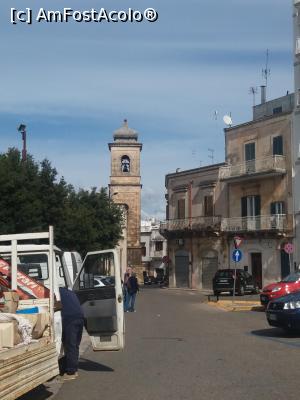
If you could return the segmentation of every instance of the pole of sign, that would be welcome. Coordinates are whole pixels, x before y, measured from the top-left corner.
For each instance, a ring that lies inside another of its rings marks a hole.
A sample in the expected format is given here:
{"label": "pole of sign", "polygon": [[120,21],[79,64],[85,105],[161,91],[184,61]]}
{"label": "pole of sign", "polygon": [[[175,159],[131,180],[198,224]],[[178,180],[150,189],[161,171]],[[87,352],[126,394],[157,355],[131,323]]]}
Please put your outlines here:
{"label": "pole of sign", "polygon": [[235,259],[235,265],[234,274],[234,278],[233,293],[233,303],[235,299],[235,295],[236,281],[236,266],[237,262],[236,261],[236,257]]}

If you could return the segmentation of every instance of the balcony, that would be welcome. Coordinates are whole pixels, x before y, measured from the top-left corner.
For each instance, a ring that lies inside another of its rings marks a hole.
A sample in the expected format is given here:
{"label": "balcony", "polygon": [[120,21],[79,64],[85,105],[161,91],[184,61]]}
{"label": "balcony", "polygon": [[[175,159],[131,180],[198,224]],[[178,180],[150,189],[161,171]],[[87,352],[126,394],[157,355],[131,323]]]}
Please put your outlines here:
{"label": "balcony", "polygon": [[190,230],[195,231],[219,231],[221,224],[221,216],[213,216],[211,217],[195,217],[187,219],[174,219],[168,220],[161,222],[160,227],[160,231],[162,235],[165,232],[174,232]]}
{"label": "balcony", "polygon": [[291,215],[280,214],[276,215],[270,215],[252,216],[244,217],[222,218],[221,229],[224,232],[254,232],[267,231],[282,232],[289,231],[293,229],[293,220]]}
{"label": "balcony", "polygon": [[228,165],[220,168],[219,173],[219,179],[222,181],[232,181],[236,180],[237,181],[253,179],[262,178],[279,175],[286,174],[286,166],[285,157],[280,155],[275,155],[262,159],[257,159],[245,162],[241,164],[232,165]]}

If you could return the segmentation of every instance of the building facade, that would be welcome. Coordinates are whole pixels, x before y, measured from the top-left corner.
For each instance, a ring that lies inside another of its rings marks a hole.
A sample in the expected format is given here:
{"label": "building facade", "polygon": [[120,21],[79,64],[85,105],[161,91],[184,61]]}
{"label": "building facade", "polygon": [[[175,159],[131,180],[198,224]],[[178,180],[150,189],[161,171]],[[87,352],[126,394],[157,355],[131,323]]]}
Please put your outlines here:
{"label": "building facade", "polygon": [[221,217],[225,212],[225,199],[224,184],[218,180],[219,170],[225,164],[219,164],[175,173],[167,175],[165,183],[167,191],[166,197],[167,201],[167,220],[160,225],[160,233],[167,238],[168,244],[169,274],[169,287],[185,287],[197,289],[210,289],[212,279],[217,269],[221,268],[228,264],[226,242],[221,234]]}
{"label": "building facade", "polygon": [[[260,288],[268,283],[278,280],[287,275],[293,268],[293,263],[289,256],[284,250],[284,245],[293,240],[294,233],[293,226],[293,198],[291,148],[292,144],[292,114],[294,99],[294,94],[289,94],[273,101],[265,102],[263,86],[262,91],[262,103],[253,109],[253,120],[244,124],[225,129],[226,166],[220,168],[219,180],[226,184],[227,200],[227,217],[222,219],[222,231],[227,237],[229,256],[234,251],[233,237],[237,235],[243,237],[243,244],[241,248],[244,255],[240,265],[248,270],[252,275]],[[235,262],[231,261],[231,267]]]}
{"label": "building facade", "polygon": [[149,275],[156,276],[156,269],[163,269],[165,274],[166,270],[167,244],[167,240],[161,235],[159,230],[160,226],[159,222],[154,219],[148,220],[141,220],[141,238],[142,260],[143,268]]}
{"label": "building facade", "polygon": [[294,58],[294,80],[295,100],[293,118],[293,144],[292,149],[293,173],[294,206],[295,218],[295,235],[294,246],[295,250],[294,257],[295,262],[298,268],[300,264],[300,245],[299,241],[300,237],[300,0],[293,0],[294,5],[293,8],[294,14],[293,12],[294,34],[293,38]]}
{"label": "building facade", "polygon": [[[166,175],[167,220],[160,225],[160,231],[168,241],[169,273],[170,286],[203,289],[211,289],[213,277],[217,269],[238,267],[247,270],[252,274],[259,287],[282,278],[295,268],[293,258],[284,251],[285,244],[292,242],[294,237],[293,171],[291,154],[292,148],[292,127],[294,100],[294,94],[289,94],[269,102],[265,102],[265,91],[262,87],[262,103],[253,109],[253,120],[246,123],[225,129],[226,163],[174,173]],[[242,260],[236,265],[232,258],[234,247],[234,239],[237,235],[242,238],[241,248],[243,255]]]}
{"label": "building facade", "polygon": [[123,126],[115,131],[113,135],[114,142],[108,144],[111,155],[111,172],[109,188],[109,195],[113,202],[121,205],[125,214],[126,232],[126,257],[121,256],[122,261],[126,259],[126,265],[122,265],[123,270],[129,265],[133,267],[139,274],[142,268],[141,255],[140,235],[141,215],[141,194],[140,155],[142,148],[142,144],[138,142],[138,133],[134,130],[128,127],[127,120],[124,120]]}

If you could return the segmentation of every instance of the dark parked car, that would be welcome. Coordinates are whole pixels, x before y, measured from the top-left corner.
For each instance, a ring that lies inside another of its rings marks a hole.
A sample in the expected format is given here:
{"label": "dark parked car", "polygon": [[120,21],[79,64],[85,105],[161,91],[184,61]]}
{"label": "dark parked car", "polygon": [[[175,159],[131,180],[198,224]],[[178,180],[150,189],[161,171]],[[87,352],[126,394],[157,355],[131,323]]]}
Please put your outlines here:
{"label": "dark parked car", "polygon": [[276,327],[279,327],[285,330],[291,331],[295,330],[300,331],[300,291],[281,297],[270,301],[267,307],[266,314],[269,325]]}
{"label": "dark parked car", "polygon": [[[223,269],[217,271],[213,279],[213,290],[215,295],[219,295],[222,292],[230,292],[231,296],[233,294],[234,286],[234,281],[235,269]],[[243,295],[247,292],[254,293],[258,293],[258,287],[255,282],[252,276],[247,272],[241,269],[236,269],[236,281],[235,290],[238,295]]]}

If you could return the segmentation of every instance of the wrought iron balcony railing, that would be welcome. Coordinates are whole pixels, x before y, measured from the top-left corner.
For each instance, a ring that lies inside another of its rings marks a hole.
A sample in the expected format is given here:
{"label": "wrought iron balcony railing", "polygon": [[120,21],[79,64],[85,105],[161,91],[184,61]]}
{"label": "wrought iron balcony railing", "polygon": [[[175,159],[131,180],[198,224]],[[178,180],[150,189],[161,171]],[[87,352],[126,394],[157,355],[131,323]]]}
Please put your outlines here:
{"label": "wrought iron balcony railing", "polygon": [[225,232],[230,232],[253,231],[286,231],[292,229],[292,215],[279,214],[277,215],[267,215],[253,216],[241,217],[223,218],[221,225],[221,230]]}
{"label": "wrought iron balcony railing", "polygon": [[255,174],[268,173],[286,173],[286,166],[285,157],[280,155],[275,155],[262,159],[257,159],[234,165],[228,165],[220,168],[219,173],[219,179],[223,180],[246,176]]}
{"label": "wrought iron balcony railing", "polygon": [[207,230],[220,230],[221,222],[221,216],[213,216],[211,217],[197,217],[182,219],[172,219],[161,222],[160,227],[160,232],[167,231],[171,231],[194,230],[202,230],[200,231]]}

